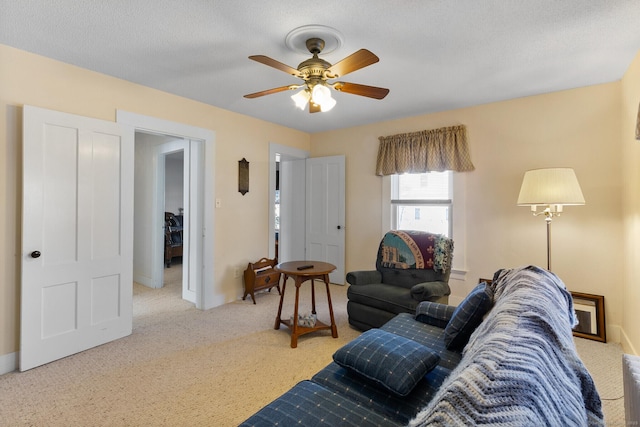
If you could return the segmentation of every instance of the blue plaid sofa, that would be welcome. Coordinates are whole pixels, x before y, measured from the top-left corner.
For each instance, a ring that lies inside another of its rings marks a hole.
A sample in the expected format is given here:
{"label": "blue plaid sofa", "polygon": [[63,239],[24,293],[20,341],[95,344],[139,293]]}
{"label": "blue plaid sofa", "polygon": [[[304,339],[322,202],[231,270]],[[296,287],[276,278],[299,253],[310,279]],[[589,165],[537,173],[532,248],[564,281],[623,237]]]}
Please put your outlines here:
{"label": "blue plaid sofa", "polygon": [[600,399],[588,371],[577,356],[571,330],[576,322],[570,295],[556,276],[537,267],[530,267],[497,271],[492,284],[479,283],[457,307],[430,301],[420,303],[415,314],[401,313],[380,327],[368,330],[336,352],[331,363],[308,380],[300,382],[242,423],[241,427],[292,426],[448,426],[485,424],[490,425],[604,425]]}
{"label": "blue plaid sofa", "polygon": [[[302,381],[240,425],[244,427],[255,426],[394,426],[406,424],[421,408],[427,404],[462,357],[460,349],[448,349],[445,343],[445,328],[455,311],[455,307],[433,302],[421,302],[415,315],[405,313],[399,314],[380,328],[370,329],[345,347],[354,343],[366,346],[366,340],[395,340],[421,345],[439,357],[436,366],[422,377],[413,389],[403,396],[390,391],[357,371],[334,361],[309,380]],[[491,300],[490,289],[484,285],[471,292],[477,297],[484,297],[485,309],[476,311],[478,315],[486,313]]]}

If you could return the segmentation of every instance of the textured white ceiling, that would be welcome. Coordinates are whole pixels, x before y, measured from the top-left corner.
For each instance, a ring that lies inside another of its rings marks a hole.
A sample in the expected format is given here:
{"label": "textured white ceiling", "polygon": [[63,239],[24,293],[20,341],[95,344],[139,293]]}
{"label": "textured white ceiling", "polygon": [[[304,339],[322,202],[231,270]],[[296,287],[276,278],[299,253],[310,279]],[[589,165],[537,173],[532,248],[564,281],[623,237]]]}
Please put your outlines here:
{"label": "textured white ceiling", "polygon": [[[320,2],[245,0],[0,0],[0,43],[14,47],[237,112],[311,133],[619,80],[640,48],[640,0],[325,0]],[[248,59],[249,55],[263,54],[293,67],[309,57],[286,48],[285,37],[292,29],[311,24],[330,26],[341,32],[345,40],[340,48],[322,58],[334,63],[363,47],[379,56],[380,62],[343,77],[344,81],[390,88],[390,94],[382,101],[334,91],[337,104],[331,112],[311,114],[295,109],[287,91],[255,99],[243,99],[244,94],[300,82],[287,74]]]}

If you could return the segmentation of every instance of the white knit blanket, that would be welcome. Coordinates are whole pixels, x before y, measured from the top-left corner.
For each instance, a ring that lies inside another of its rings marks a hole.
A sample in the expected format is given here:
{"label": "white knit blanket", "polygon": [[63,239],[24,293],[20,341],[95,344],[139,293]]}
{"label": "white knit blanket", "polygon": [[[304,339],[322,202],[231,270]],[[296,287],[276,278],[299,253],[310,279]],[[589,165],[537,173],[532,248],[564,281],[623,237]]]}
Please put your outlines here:
{"label": "white knit blanket", "polygon": [[571,331],[576,322],[572,299],[561,280],[555,275],[537,267],[528,267],[501,271],[494,282],[495,304],[488,316],[476,330],[465,348],[463,358],[428,405],[410,422],[409,426],[466,426],[479,424],[501,426],[604,426],[600,399],[591,377],[577,354]]}

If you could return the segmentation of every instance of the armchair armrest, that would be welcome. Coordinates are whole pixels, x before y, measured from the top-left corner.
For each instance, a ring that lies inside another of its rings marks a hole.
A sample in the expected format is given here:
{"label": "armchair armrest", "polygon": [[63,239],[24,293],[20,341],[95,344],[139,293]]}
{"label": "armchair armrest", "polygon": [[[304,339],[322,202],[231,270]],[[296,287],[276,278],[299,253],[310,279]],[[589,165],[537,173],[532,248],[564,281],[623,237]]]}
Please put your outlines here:
{"label": "armchair armrest", "polygon": [[370,270],[366,271],[355,271],[347,273],[346,278],[347,282],[351,285],[363,285],[381,283],[382,281],[382,276],[380,272],[376,270]]}
{"label": "armchair armrest", "polygon": [[441,297],[446,296],[450,294],[450,288],[446,282],[438,281],[428,282],[419,283],[411,287],[411,294],[412,298],[418,301],[431,301],[436,300]]}
{"label": "armchair armrest", "polygon": [[444,304],[428,301],[423,301],[417,306],[415,319],[423,323],[442,328],[445,328],[449,322],[456,308],[457,307]]}

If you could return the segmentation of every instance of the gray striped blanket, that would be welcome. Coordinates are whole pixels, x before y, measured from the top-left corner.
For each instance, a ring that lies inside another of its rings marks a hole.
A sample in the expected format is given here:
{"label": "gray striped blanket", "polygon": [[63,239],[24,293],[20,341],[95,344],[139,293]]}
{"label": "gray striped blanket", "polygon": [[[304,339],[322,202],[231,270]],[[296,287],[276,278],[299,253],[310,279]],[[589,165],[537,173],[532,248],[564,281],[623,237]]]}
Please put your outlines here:
{"label": "gray striped blanket", "polygon": [[494,282],[495,304],[488,316],[472,335],[460,363],[451,374],[430,403],[410,422],[409,426],[463,426],[479,424],[501,426],[603,426],[604,422],[600,399],[591,377],[577,354],[571,330],[576,323],[572,300],[562,281],[552,273],[534,266],[501,271]]}

